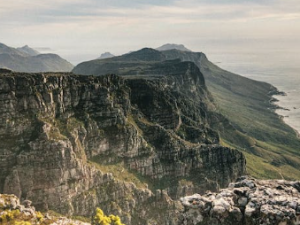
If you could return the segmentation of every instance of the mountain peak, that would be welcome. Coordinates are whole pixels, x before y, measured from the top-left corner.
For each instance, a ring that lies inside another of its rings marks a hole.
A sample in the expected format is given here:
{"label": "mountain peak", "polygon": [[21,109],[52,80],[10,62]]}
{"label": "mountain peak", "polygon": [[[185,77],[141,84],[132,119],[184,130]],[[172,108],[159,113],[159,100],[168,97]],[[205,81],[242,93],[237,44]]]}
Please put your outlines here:
{"label": "mountain peak", "polygon": [[97,59],[103,59],[115,57],[115,55],[114,55],[109,52],[104,52],[106,53],[102,53],[100,57]]}
{"label": "mountain peak", "polygon": [[157,48],[156,49],[156,50],[161,51],[171,50],[174,49],[182,51],[186,51],[191,52],[191,50],[187,49],[184,45],[180,44],[172,44],[169,43],[165,44]]}
{"label": "mountain peak", "polygon": [[31,48],[27,45],[24,46],[19,48],[17,48],[17,50],[27,54],[31,56],[35,56],[40,54],[39,52],[32,48]]}
{"label": "mountain peak", "polygon": [[135,61],[158,61],[165,60],[165,57],[161,52],[151,48],[145,48],[126,54],[120,57],[122,58],[126,58],[126,60]]}

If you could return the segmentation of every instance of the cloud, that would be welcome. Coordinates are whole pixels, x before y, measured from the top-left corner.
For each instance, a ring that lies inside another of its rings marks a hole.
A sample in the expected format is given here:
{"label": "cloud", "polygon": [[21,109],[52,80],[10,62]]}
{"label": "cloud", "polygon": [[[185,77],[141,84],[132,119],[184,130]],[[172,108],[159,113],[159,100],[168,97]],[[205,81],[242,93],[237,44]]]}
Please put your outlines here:
{"label": "cloud", "polygon": [[147,45],[154,46],[169,42],[200,43],[206,43],[223,39],[224,43],[233,43],[229,40],[266,39],[300,37],[300,0],[294,0],[266,0],[151,0],[53,0],[49,1],[33,0],[12,0],[1,2],[0,17],[1,41],[8,44],[20,46],[26,44],[34,46],[50,46],[63,52],[71,51],[78,54],[84,52],[101,51],[96,49],[113,50],[117,53]]}

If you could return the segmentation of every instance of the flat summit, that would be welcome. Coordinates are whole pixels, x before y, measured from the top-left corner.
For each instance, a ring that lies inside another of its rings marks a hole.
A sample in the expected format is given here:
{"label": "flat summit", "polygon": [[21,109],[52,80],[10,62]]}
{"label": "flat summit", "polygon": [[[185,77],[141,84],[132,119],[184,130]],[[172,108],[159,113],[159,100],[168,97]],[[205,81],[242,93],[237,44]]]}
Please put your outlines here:
{"label": "flat summit", "polygon": [[169,44],[165,44],[155,49],[159,51],[173,50],[177,50],[191,52],[191,50],[190,50],[183,45],[181,44],[171,44],[167,43]]}

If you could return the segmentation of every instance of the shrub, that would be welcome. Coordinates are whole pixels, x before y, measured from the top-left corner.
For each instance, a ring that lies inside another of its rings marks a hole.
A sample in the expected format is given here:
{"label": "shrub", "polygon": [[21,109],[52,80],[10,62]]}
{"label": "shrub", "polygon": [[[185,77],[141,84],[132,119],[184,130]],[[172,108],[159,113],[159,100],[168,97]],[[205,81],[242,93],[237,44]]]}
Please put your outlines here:
{"label": "shrub", "polygon": [[112,215],[106,216],[103,211],[99,208],[97,208],[96,211],[94,218],[93,216],[92,224],[95,225],[124,225],[121,221],[121,220],[118,216]]}

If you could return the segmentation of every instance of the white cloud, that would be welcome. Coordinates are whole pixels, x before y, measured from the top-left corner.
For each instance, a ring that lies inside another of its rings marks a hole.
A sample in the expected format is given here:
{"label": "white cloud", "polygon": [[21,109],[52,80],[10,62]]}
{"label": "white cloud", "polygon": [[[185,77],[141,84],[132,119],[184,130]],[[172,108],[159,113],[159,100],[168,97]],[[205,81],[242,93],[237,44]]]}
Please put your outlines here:
{"label": "white cloud", "polygon": [[175,0],[163,1],[137,0],[127,1],[131,5],[127,5],[125,0],[54,0],[50,1],[32,0],[11,0],[1,2],[0,15],[1,42],[15,46],[27,44],[34,46],[48,46],[54,49],[60,49],[62,53],[68,51],[74,54],[83,54],[83,52],[90,52],[101,53],[101,49],[113,51],[117,54],[128,50],[146,46],[154,47],[167,42],[179,42],[190,43],[199,48],[205,43],[222,40],[270,39],[279,38],[300,37],[300,0],[255,0],[251,1],[241,0],[233,0],[229,1],[219,0]]}

